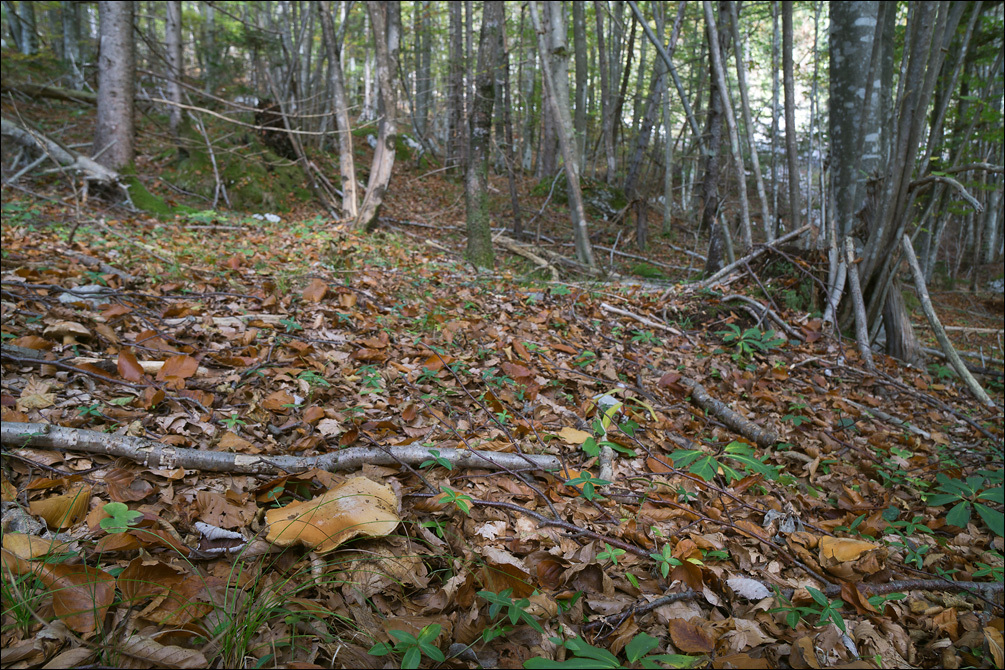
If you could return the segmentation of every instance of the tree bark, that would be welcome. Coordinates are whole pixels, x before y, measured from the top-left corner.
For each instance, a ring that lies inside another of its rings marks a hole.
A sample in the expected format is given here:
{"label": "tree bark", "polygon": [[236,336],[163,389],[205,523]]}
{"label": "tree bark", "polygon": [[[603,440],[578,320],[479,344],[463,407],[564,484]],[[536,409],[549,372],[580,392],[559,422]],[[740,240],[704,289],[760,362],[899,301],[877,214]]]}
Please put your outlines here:
{"label": "tree bark", "polygon": [[377,142],[366,191],[355,223],[356,227],[369,229],[376,221],[383,198],[391,177],[395,156],[397,99],[392,74],[396,69],[394,65],[397,55],[397,41],[388,29],[393,10],[391,4],[398,0],[385,0],[366,4],[373,31],[378,82],[383,110]]}
{"label": "tree bark", "polygon": [[[752,241],[745,171],[739,141],[736,123],[729,98],[728,85],[726,80],[724,62],[727,45],[719,40],[719,33],[727,34],[724,26],[721,31],[717,29],[713,7],[709,0],[704,0],[703,5],[707,26],[713,75],[717,81],[717,87],[722,100],[722,105],[730,139],[730,146],[737,175],[737,186],[739,193],[741,208],[741,225],[745,250],[752,248]],[[725,0],[720,0],[720,17],[729,11]]]}
{"label": "tree bark", "polygon": [[768,201],[763,180],[750,107],[746,74],[745,57],[739,29],[739,20],[736,0],[729,0],[728,4],[730,25],[733,39],[739,90],[741,98],[741,106],[748,147],[750,154],[761,211],[762,223],[765,230],[766,238],[769,243],[774,240],[774,230],[771,224]]}
{"label": "tree bark", "polygon": [[166,3],[166,20],[165,37],[167,61],[169,72],[169,78],[167,84],[167,97],[172,104],[169,111],[169,126],[172,137],[177,143],[182,117],[182,102],[181,79],[183,72],[182,29],[182,9],[180,0],[171,0]]}
{"label": "tree bark", "polygon": [[334,111],[339,151],[340,172],[342,193],[342,216],[348,219],[355,219],[358,213],[358,197],[351,130],[341,57],[342,38],[345,32],[344,19],[337,34],[334,29],[331,3],[327,0],[323,0],[318,6],[323,37],[327,46],[329,59]]}
{"label": "tree bark", "polygon": [[134,109],[135,67],[133,41],[133,1],[103,1],[99,3],[100,37],[100,53],[98,65],[98,100],[93,151],[97,154],[96,162],[114,170],[120,170],[133,162],[134,152]]}
{"label": "tree bark", "polygon": [[465,183],[467,230],[466,258],[478,268],[491,268],[494,264],[487,193],[489,146],[494,98],[494,78],[500,43],[500,32],[504,25],[503,0],[485,0],[479,44],[475,88],[471,111],[470,152]]}
{"label": "tree bark", "polygon": [[[588,58],[589,52],[586,45],[586,35],[585,2],[573,2],[573,28],[575,59],[575,109],[574,124],[577,147],[577,153],[583,163],[586,163],[587,90],[588,72]],[[579,172],[581,177],[583,173],[581,165]]]}
{"label": "tree bark", "polygon": [[609,59],[604,32],[604,26],[603,17],[605,8],[601,0],[594,0],[594,6],[596,25],[598,60],[598,68],[600,72],[601,104],[601,129],[603,140],[606,165],[605,181],[609,185],[613,184],[616,169],[613,130],[613,113],[611,97],[611,81],[609,77]]}
{"label": "tree bark", "polygon": [[80,5],[76,2],[64,1],[60,2],[63,36],[63,57],[70,69],[69,80],[70,87],[76,90],[82,89],[84,85],[84,80],[80,65]]}
{"label": "tree bark", "polygon": [[446,157],[446,164],[454,166],[463,166],[464,162],[465,127],[464,102],[463,34],[462,7],[460,2],[452,2],[448,4],[449,14],[449,57],[448,138]]}
{"label": "tree bark", "polygon": [[[568,129],[572,129],[572,122],[568,107],[568,98],[562,99],[557,95],[550,95],[549,99],[552,113],[558,128],[558,137],[568,184],[569,197],[574,229],[575,246],[578,260],[592,269],[597,268],[588,233],[583,199],[576,167],[580,162],[575,154],[575,145]],[[531,17],[537,35],[539,51],[542,62],[542,73],[549,91],[555,92],[556,83],[553,78],[550,60],[553,54],[549,50],[535,0],[529,3]]]}
{"label": "tree bark", "polygon": [[790,227],[794,229],[800,226],[801,201],[795,121],[795,104],[793,50],[792,0],[784,0],[782,4],[783,60],[785,137],[788,172]]}

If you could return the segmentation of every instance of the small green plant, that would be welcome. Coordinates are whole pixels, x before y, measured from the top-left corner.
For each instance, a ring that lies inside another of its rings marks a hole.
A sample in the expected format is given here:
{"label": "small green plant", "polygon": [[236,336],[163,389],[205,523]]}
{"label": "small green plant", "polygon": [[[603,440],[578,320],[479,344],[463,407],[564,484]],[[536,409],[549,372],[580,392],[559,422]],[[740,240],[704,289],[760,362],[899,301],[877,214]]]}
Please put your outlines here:
{"label": "small green plant", "polygon": [[612,548],[609,544],[605,542],[605,550],[597,554],[596,558],[600,561],[610,560],[616,567],[618,563],[618,557],[625,554],[625,550],[617,548]]}
{"label": "small green plant", "polygon": [[584,498],[589,501],[596,499],[602,499],[602,496],[596,491],[597,487],[606,486],[612,482],[595,477],[588,471],[585,470],[580,472],[576,478],[567,480],[566,485],[575,487],[578,485],[582,485],[581,493]]}
{"label": "small green plant", "polygon": [[929,365],[929,370],[933,377],[941,381],[948,379],[954,378],[956,375],[955,371],[950,367],[942,365],[938,363],[933,363]]}
{"label": "small green plant", "polygon": [[329,387],[332,385],[325,378],[324,376],[312,370],[305,370],[298,375],[298,379],[304,380],[312,387]]}
{"label": "small green plant", "polygon": [[439,450],[430,449],[429,453],[434,458],[425,460],[420,464],[420,468],[425,469],[437,465],[451,471],[454,467],[447,459],[441,456]]}
{"label": "small green plant", "polygon": [[812,587],[806,587],[814,601],[814,605],[806,606],[796,606],[786,599],[777,586],[773,586],[777,600],[781,602],[782,606],[768,610],[770,612],[784,612],[787,625],[791,628],[795,629],[798,622],[808,616],[815,615],[819,616],[817,626],[831,620],[842,632],[846,632],[846,625],[839,611],[844,606],[844,602],[839,599],[832,601],[819,590]]}
{"label": "small green plant", "polygon": [[572,292],[570,288],[564,285],[555,285],[550,287],[550,293],[555,296],[561,296],[568,295]]}
{"label": "small green plant", "polygon": [[392,653],[402,653],[401,669],[413,669],[419,667],[423,654],[437,663],[445,662],[445,656],[434,643],[441,630],[441,626],[437,624],[429,624],[421,629],[417,637],[405,631],[393,629],[387,632],[397,640],[393,645],[389,643],[378,643],[371,648],[368,653],[375,656],[382,656]]}
{"label": "small green plant", "polygon": [[938,506],[956,503],[945,517],[948,524],[965,529],[971,518],[971,508],[975,509],[988,527],[998,536],[1005,536],[1005,516],[984,504],[981,500],[1005,505],[1005,488],[1001,485],[991,488],[986,488],[988,478],[981,474],[971,475],[965,480],[951,479],[943,473],[938,473],[936,477],[938,493],[925,494],[925,503],[930,506]]}
{"label": "small green plant", "polygon": [[498,593],[486,590],[479,591],[477,595],[489,603],[489,615],[492,620],[505,608],[507,617],[512,625],[516,625],[522,621],[538,632],[543,634],[544,630],[541,625],[526,609],[530,604],[528,597],[517,600],[512,599],[512,589],[508,588]]}
{"label": "small green plant", "polygon": [[633,330],[633,336],[630,340],[634,343],[653,344],[659,345],[661,340],[650,331]]}
{"label": "small green plant", "polygon": [[585,349],[577,358],[573,359],[573,363],[578,367],[583,368],[595,361],[598,356],[593,352]]}
{"label": "small green plant", "polygon": [[292,318],[284,318],[278,322],[285,326],[285,333],[291,333],[296,331],[303,330],[303,327]]}
{"label": "small green plant", "polygon": [[783,416],[782,420],[792,423],[794,426],[798,427],[804,423],[809,423],[811,419],[802,415],[801,411],[807,407],[807,403],[797,403],[793,402],[789,404],[789,413]]}
{"label": "small green plant", "polygon": [[1005,566],[1002,562],[1002,555],[992,551],[987,553],[997,562],[993,565],[987,563],[979,562],[974,563],[979,569],[974,572],[974,577],[991,577],[992,580],[998,582],[1005,580]]}
{"label": "small green plant", "polygon": [[449,487],[444,486],[440,489],[444,495],[440,502],[453,504],[465,514],[470,514],[470,505],[474,503],[471,497],[454,490]]}
{"label": "small green plant", "polygon": [[780,348],[787,343],[786,339],[778,335],[775,330],[762,331],[757,328],[750,328],[742,330],[734,324],[727,324],[727,330],[717,332],[722,338],[724,344],[733,346],[735,350],[731,357],[737,362],[750,358],[759,353],[767,353],[774,349]]}
{"label": "small green plant", "polygon": [[368,364],[360,368],[358,372],[363,382],[363,389],[360,393],[363,395],[378,395],[384,392],[382,379],[379,371],[376,365]]}
{"label": "small green plant", "polygon": [[758,458],[755,454],[753,448],[743,442],[733,441],[726,446],[721,457],[717,458],[700,450],[679,450],[672,453],[670,457],[676,467],[687,467],[689,472],[698,476],[707,481],[711,481],[717,473],[721,470],[729,482],[735,481],[743,478],[743,474],[721,460],[728,459],[735,461],[738,465],[751,474],[760,474],[771,480],[777,479],[779,475],[778,469],[763,462],[766,456]]}
{"label": "small green plant", "polygon": [[[564,661],[558,661],[538,657],[526,660],[523,667],[530,669],[565,669],[580,668],[617,669],[624,667],[617,657],[609,651],[590,644],[578,637],[563,641],[559,638],[551,638],[551,642],[563,646],[572,653],[572,657]],[[638,633],[624,648],[628,663],[632,665],[638,663],[644,669],[669,667],[674,668],[688,668],[705,658],[676,654],[649,654],[659,646],[659,641],[646,633]]]}
{"label": "small green plant", "polygon": [[245,421],[239,418],[237,413],[233,412],[229,418],[221,419],[221,423],[227,426],[228,430],[232,430],[238,425],[246,425]]}
{"label": "small green plant", "polygon": [[110,516],[101,520],[99,523],[100,527],[110,534],[117,534],[125,532],[140,519],[144,515],[138,511],[130,510],[124,503],[118,502],[112,502],[104,505],[104,511]]}
{"label": "small green plant", "polygon": [[683,564],[681,560],[672,556],[672,548],[670,544],[666,542],[660,552],[651,552],[650,555],[657,563],[660,572],[664,579],[667,578],[672,567],[679,566]]}
{"label": "small green plant", "polygon": [[79,415],[84,418],[93,417],[101,417],[102,413],[100,409],[100,403],[94,403],[88,406],[80,408]]}

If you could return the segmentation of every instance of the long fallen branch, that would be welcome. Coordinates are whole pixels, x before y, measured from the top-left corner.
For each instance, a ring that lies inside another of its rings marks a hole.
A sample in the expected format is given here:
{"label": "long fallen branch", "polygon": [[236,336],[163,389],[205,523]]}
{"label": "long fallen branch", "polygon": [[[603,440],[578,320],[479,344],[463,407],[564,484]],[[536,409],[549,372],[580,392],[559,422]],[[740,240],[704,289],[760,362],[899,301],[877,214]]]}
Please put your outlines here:
{"label": "long fallen branch", "polygon": [[692,401],[702,409],[718,418],[729,428],[762,447],[767,447],[773,445],[779,441],[778,435],[773,431],[762,427],[745,418],[721,401],[711,397],[701,384],[689,378],[682,377],[677,381],[690,389]]}
{"label": "long fallen branch", "polygon": [[975,398],[987,407],[995,408],[995,404],[965,366],[948,337],[932,305],[922,273],[909,237],[905,234],[902,238],[902,245],[913,275],[918,298],[925,314],[947,359]]}
{"label": "long fallen branch", "polygon": [[[314,468],[335,471],[359,469],[365,464],[394,466],[404,463],[417,466],[433,457],[428,448],[414,445],[378,447],[350,447],[319,456],[308,457],[251,455],[199,449],[173,447],[150,439],[37,423],[4,422],[0,428],[0,443],[10,448],[31,447],[83,452],[127,458],[150,468],[165,469],[183,468],[208,472],[222,472],[244,474],[276,474],[284,472],[297,472]],[[492,470],[526,468],[531,465],[543,470],[559,470],[562,464],[556,456],[521,454],[447,448],[441,448],[438,455],[456,467],[480,468]]]}

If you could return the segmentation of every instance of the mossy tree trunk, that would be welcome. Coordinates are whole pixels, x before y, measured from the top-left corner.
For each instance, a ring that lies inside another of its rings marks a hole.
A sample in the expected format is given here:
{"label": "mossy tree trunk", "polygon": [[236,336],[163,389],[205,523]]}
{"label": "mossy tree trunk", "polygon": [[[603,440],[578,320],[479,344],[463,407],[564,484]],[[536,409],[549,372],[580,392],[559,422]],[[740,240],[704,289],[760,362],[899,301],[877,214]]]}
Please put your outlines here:
{"label": "mossy tree trunk", "polygon": [[501,0],[486,0],[479,43],[475,93],[472,108],[470,139],[470,155],[467,167],[465,185],[467,229],[466,258],[478,267],[492,267],[494,263],[487,195],[488,156],[494,98],[494,77],[500,44],[499,34],[503,24],[504,5]]}

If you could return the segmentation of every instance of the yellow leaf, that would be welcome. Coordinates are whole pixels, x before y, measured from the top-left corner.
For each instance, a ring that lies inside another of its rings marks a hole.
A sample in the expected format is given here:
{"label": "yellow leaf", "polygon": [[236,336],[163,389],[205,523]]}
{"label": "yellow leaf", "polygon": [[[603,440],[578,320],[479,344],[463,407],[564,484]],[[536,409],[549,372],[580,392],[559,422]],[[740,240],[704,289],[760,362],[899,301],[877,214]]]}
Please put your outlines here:
{"label": "yellow leaf", "polygon": [[583,444],[588,439],[592,437],[592,434],[581,430],[566,426],[556,435],[568,443],[573,444]]}
{"label": "yellow leaf", "polygon": [[853,561],[859,558],[863,554],[869,551],[877,548],[877,545],[864,541],[845,538],[837,538],[825,536],[820,539],[819,544],[821,557],[835,560],[841,562]]}

